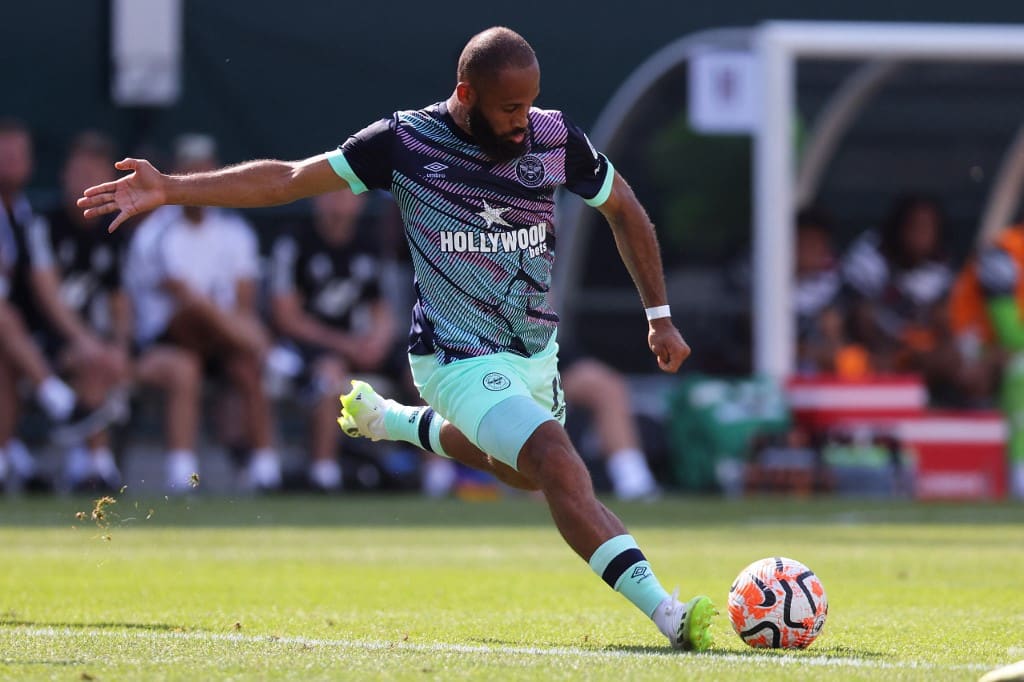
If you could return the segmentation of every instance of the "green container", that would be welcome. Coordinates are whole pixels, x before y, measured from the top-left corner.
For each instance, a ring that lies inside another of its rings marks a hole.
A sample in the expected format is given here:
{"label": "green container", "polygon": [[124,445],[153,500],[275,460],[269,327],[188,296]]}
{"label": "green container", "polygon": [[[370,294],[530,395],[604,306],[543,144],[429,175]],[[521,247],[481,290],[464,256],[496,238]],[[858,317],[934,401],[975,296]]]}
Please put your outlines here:
{"label": "green container", "polygon": [[672,469],[676,481],[682,489],[695,492],[739,492],[733,488],[740,483],[738,476],[749,452],[752,440],[759,434],[783,434],[790,428],[791,416],[785,394],[778,382],[768,378],[723,379],[699,375],[688,375],[669,395],[670,416],[668,430]]}

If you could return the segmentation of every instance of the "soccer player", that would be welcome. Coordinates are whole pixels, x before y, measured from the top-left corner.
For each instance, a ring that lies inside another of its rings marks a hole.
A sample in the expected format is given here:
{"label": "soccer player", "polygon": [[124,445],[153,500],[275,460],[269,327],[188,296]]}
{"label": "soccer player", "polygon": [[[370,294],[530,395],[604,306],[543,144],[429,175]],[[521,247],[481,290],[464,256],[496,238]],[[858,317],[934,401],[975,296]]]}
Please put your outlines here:
{"label": "soccer player", "polygon": [[702,595],[682,603],[660,585],[647,560],[619,519],[596,499],[589,474],[563,428],[564,402],[557,371],[556,315],[551,305],[550,280],[555,244],[553,191],[560,185],[584,198],[608,219],[622,257],[647,308],[649,345],[663,371],[675,372],[691,351],[669,317],[661,260],[653,226],[626,181],[561,112],[532,107],[539,94],[540,69],[533,50],[519,34],[497,26],[470,38],[459,59],[456,90],[446,100],[416,111],[400,111],[361,130],[336,150],[298,162],[258,161],[189,176],[164,176],[145,160],[125,159],[116,165],[127,177],[88,189],[79,204],[89,216],[120,211],[111,227],[136,214],[166,203],[252,207],[283,203],[344,187],[358,193],[374,188],[391,190],[402,212],[416,276],[409,358],[416,384],[429,407],[405,406],[380,398],[368,384],[358,382],[342,400],[341,426],[349,435],[411,442],[491,473],[509,484],[542,491],[562,538],[609,584],[649,616],[675,647],[699,651],[711,645],[712,602]]}

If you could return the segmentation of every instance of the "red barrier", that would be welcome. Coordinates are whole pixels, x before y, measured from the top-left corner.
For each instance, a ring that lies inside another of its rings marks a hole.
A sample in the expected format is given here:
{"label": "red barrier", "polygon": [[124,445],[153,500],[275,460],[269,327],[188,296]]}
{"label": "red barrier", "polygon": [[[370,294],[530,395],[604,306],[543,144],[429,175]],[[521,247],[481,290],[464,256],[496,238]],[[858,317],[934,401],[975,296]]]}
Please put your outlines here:
{"label": "red barrier", "polygon": [[1005,421],[1000,413],[988,411],[943,411],[927,410],[927,390],[918,378],[901,376],[873,378],[852,382],[826,377],[796,377],[787,384],[787,391],[794,416],[798,423],[813,429],[865,430],[894,436],[916,456],[915,496],[920,499],[1001,499],[1007,494],[1008,475],[1005,448],[1007,433]]}

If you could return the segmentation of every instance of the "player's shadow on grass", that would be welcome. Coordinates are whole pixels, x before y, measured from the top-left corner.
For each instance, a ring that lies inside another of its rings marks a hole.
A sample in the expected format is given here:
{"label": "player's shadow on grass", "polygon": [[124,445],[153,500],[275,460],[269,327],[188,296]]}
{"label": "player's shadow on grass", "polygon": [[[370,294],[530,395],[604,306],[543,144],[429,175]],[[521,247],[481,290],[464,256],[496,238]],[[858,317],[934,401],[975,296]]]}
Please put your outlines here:
{"label": "player's shadow on grass", "polygon": [[78,629],[136,629],[156,631],[167,631],[184,630],[182,626],[163,623],[101,622],[51,622],[35,621],[4,617],[0,616],[0,627],[10,626],[25,627],[40,627]]}

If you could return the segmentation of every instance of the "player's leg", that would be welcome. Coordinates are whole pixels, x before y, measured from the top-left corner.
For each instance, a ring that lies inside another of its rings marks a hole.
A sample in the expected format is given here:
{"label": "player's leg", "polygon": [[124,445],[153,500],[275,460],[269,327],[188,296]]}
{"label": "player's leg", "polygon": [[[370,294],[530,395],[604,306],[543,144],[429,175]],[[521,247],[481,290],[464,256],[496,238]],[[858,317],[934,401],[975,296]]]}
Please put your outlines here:
{"label": "player's leg", "polygon": [[630,402],[628,387],[621,374],[601,362],[591,358],[582,358],[572,363],[561,373],[562,385],[568,403],[574,407],[580,407],[590,414],[599,439],[601,451],[615,495],[621,499],[639,499],[657,494],[658,488],[642,450]]}
{"label": "player's leg", "polygon": [[494,475],[497,479],[513,488],[530,491],[536,491],[541,488],[537,483],[520,472],[490,456],[474,444],[457,428],[452,424],[447,422],[441,427],[440,440],[444,453],[448,456],[472,468]]}
{"label": "player's leg", "polygon": [[[554,365],[543,366],[544,357],[531,364],[541,365],[534,375],[541,379],[534,382],[533,401],[517,396],[495,406],[481,421],[477,439],[483,449],[512,466],[540,486],[557,527],[565,540],[609,586],[621,594],[648,616],[677,648],[701,650],[711,644],[710,624],[715,611],[708,597],[698,596],[683,604],[663,588],[638,544],[615,515],[597,500],[587,468],[571,443],[561,423],[552,416],[564,414]],[[549,404],[545,405],[538,399],[546,394]]]}
{"label": "player's leg", "polygon": [[[542,489],[558,529],[569,544],[609,586],[622,594],[650,617],[676,648],[703,650],[712,642],[709,628],[715,609],[707,597],[695,597],[685,604],[668,594],[657,580],[647,560],[620,521],[595,498],[587,469],[573,448],[563,427],[524,393],[491,407],[485,414],[479,427],[480,445],[471,442],[455,424],[445,420],[440,428],[433,425],[442,419],[430,408],[403,406],[380,398],[368,385],[356,381],[352,392],[342,397],[343,413],[339,422],[348,435],[419,442],[437,452],[443,442],[444,454],[520,483],[522,487]],[[517,463],[523,470],[519,471],[501,459]],[[483,452],[496,452],[494,457]]]}
{"label": "player's leg", "polygon": [[465,436],[463,432],[440,415],[431,407],[422,405],[406,406],[380,396],[365,382],[353,380],[351,392],[341,396],[342,414],[337,421],[345,433],[352,437],[366,437],[375,440],[390,440],[407,442],[435,454],[453,459],[472,468],[491,474],[509,486],[526,490],[539,490],[538,486],[511,467],[491,457]]}
{"label": "player's leg", "polygon": [[716,612],[708,597],[698,596],[684,604],[663,588],[636,542],[619,519],[596,498],[588,470],[573,446],[561,423],[552,417],[552,412],[520,395],[493,407],[484,417],[478,429],[478,438],[482,448],[538,486],[543,493],[557,528],[565,540],[610,587],[621,594],[648,616],[675,647],[694,650],[707,649],[711,643],[710,623]]}
{"label": "player's leg", "polygon": [[[548,353],[528,359],[508,354],[465,360],[441,368],[424,358],[412,358],[413,371],[423,396],[452,419],[448,423],[430,408],[405,407],[379,398],[370,387],[356,385],[352,393],[342,398],[343,412],[340,424],[351,435],[418,441],[431,451],[444,444],[448,454],[469,460],[481,455],[523,478],[527,485],[539,487],[545,495],[555,522],[565,539],[607,583],[650,616],[675,647],[702,649],[710,644],[709,624],[715,610],[706,597],[698,597],[683,605],[661,587],[632,536],[628,535],[620,521],[596,499],[587,470],[555,416],[563,414],[556,368],[555,344]],[[535,396],[546,393],[550,404],[542,406]],[[532,376],[533,387],[526,387],[522,376]]]}
{"label": "player's leg", "polygon": [[166,484],[170,490],[181,493],[190,489],[192,475],[200,471],[195,446],[198,432],[202,378],[202,368],[200,356],[190,351],[169,345],[159,344],[145,349],[137,360],[134,372],[135,380],[141,384],[158,388],[164,393],[165,438],[167,443]]}

